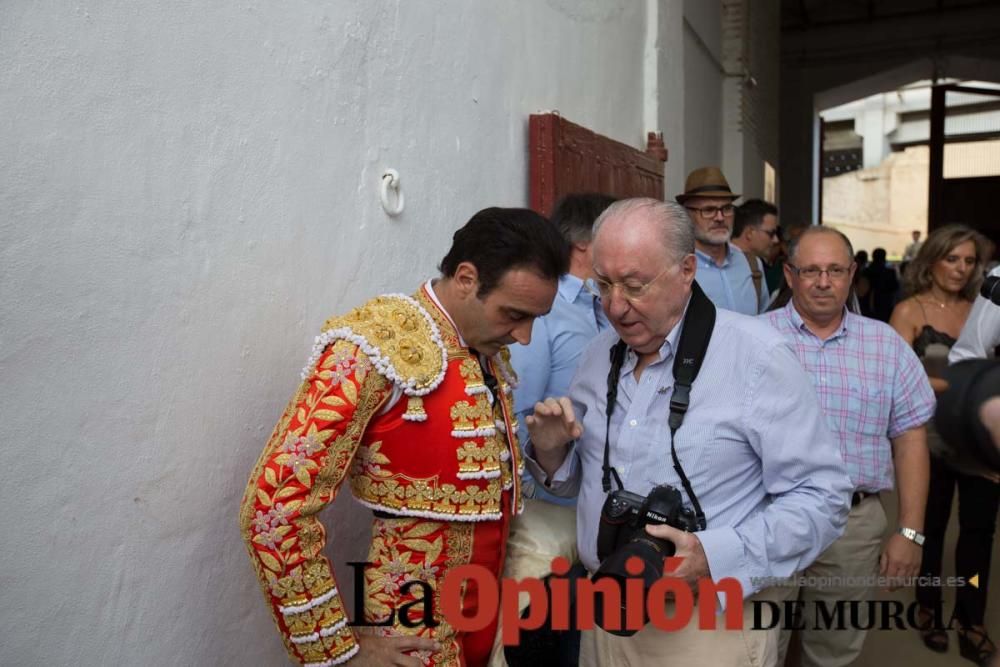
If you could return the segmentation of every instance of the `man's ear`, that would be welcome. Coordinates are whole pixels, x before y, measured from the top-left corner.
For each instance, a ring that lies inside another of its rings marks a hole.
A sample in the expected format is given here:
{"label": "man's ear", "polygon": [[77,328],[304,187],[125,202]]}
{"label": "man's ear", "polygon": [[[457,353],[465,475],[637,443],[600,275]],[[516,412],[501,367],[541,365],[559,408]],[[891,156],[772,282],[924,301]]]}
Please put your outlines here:
{"label": "man's ear", "polygon": [[696,273],[697,263],[696,256],[692,253],[685,256],[679,264],[681,270],[681,274],[686,284],[689,284],[694,281]]}
{"label": "man's ear", "polygon": [[[790,264],[786,261],[783,265],[783,271],[786,283],[791,286],[796,275],[792,269]],[[852,277],[853,279],[853,272]]]}
{"label": "man's ear", "polygon": [[461,296],[465,298],[469,296],[475,296],[478,292],[479,286],[478,271],[474,264],[468,261],[463,261],[458,265],[452,278],[453,283]]}

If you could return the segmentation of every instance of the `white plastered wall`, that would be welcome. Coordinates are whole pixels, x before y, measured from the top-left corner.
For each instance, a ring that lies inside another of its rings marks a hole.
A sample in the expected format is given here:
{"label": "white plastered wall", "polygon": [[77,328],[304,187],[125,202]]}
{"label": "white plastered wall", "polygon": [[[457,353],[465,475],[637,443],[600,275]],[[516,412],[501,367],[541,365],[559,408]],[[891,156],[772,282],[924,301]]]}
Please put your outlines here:
{"label": "white plastered wall", "polygon": [[[671,150],[686,137],[685,120],[717,113],[719,90],[684,85],[692,70],[683,69],[682,0],[661,1],[651,44],[644,4],[633,0],[284,2],[10,2],[0,3],[0,392],[0,432],[7,460],[2,472],[0,664],[279,665],[286,661],[238,534],[237,513],[247,476],[290,394],[322,320],[382,291],[411,291],[435,270],[454,230],[485,205],[527,205],[527,116],[548,108],[614,139],[640,147],[656,118]],[[350,571],[342,563],[363,554],[367,522],[345,493],[324,516],[341,585],[350,599]],[[397,220],[386,216],[378,203],[379,176],[386,166],[400,170],[407,209]],[[679,192],[682,162],[668,166],[668,193]],[[652,60],[658,67],[650,94],[643,67]]]}
{"label": "white plastered wall", "polygon": [[[684,0],[683,56],[684,60],[684,151],[685,175],[692,170],[702,166],[713,165],[721,166],[723,159],[723,135],[722,131],[724,112],[722,86],[723,77],[722,70],[721,3],[696,0]],[[682,181],[667,194],[674,195],[683,191]]]}
{"label": "white plastered wall", "polygon": [[[0,664],[81,664],[266,665],[286,661],[238,534],[237,509],[249,471],[290,394],[322,320],[381,291],[410,291],[433,272],[455,229],[484,205],[527,205],[527,115],[556,108],[572,120],[631,145],[642,145],[644,5],[624,0],[525,2],[126,2],[0,3],[0,313],[0,431],[6,455],[3,477]],[[365,538],[365,522],[345,494],[325,517],[340,577],[349,591],[350,571],[342,565]],[[407,207],[400,219],[389,219],[376,201],[379,176],[387,165],[400,170]]]}
{"label": "white plastered wall", "polygon": [[776,166],[778,154],[778,66],[780,31],[780,18],[777,4],[758,0],[721,0],[717,3],[686,0],[683,4],[684,113],[683,156],[683,174],[677,184],[668,183],[668,195],[672,196],[681,191],[684,175],[696,168],[709,165],[720,166],[734,191],[743,194],[744,199],[764,197],[764,160]]}

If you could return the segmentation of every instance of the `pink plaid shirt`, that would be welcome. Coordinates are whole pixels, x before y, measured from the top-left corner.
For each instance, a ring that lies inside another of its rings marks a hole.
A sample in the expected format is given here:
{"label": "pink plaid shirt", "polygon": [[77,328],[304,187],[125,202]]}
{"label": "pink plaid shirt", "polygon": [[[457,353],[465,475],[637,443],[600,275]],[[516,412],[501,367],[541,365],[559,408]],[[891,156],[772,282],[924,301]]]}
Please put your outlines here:
{"label": "pink plaid shirt", "polygon": [[793,347],[815,388],[830,429],[838,439],[846,469],[857,491],[874,492],[894,488],[894,471],[890,439],[925,424],[933,415],[935,398],[922,364],[904,340],[887,324],[846,311],[840,330],[824,342],[809,331],[791,301],[786,307],[763,315]]}

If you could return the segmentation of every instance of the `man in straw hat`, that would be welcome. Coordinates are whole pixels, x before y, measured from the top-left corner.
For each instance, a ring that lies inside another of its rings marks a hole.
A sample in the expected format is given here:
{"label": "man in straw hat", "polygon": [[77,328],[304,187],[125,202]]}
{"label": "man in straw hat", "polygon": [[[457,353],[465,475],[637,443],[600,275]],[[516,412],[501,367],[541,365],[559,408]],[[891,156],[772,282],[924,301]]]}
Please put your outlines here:
{"label": "man in straw hat", "polygon": [[730,243],[733,229],[735,209],[734,201],[742,195],[733,193],[726,179],[718,167],[709,166],[696,169],[687,176],[684,192],[676,196],[677,202],[684,206],[694,223],[697,266],[697,281],[705,293],[717,307],[755,316],[768,301],[766,286],[755,287],[750,265],[745,255]]}

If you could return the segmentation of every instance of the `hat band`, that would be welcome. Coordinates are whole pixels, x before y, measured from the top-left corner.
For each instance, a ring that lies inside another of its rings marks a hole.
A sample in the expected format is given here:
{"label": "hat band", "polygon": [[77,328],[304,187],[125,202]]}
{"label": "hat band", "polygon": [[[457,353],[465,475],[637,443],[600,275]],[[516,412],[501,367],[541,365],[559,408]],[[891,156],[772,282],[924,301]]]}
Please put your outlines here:
{"label": "hat band", "polygon": [[693,189],[689,191],[684,193],[685,196],[696,194],[700,192],[720,190],[723,190],[731,193],[731,188],[727,185],[705,185]]}

